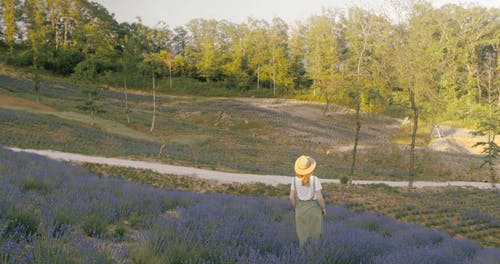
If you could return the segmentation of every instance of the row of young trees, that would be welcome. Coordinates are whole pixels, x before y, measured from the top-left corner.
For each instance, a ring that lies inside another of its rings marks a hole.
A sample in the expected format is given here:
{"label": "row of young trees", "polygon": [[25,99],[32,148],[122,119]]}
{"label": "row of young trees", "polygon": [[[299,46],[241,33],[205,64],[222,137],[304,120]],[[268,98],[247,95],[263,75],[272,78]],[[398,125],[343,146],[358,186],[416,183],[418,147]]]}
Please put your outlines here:
{"label": "row of young trees", "polygon": [[141,87],[151,86],[155,98],[157,78],[168,78],[171,89],[173,77],[186,77],[205,82],[223,82],[230,89],[269,89],[274,96],[308,92],[327,101],[325,112],[332,102],[354,108],[356,115],[356,129],[351,176],[354,172],[357,142],[361,124],[361,111],[413,116],[412,151],[414,147],[419,116],[437,123],[441,119],[464,119],[473,120],[480,116],[490,124],[481,126],[490,135],[489,146],[494,143],[494,136],[498,131],[498,114],[494,114],[500,106],[500,86],[498,80],[500,68],[498,50],[500,43],[500,9],[473,6],[467,7],[450,4],[437,9],[420,0],[388,1],[388,7],[394,11],[390,15],[355,7],[344,10],[328,10],[290,26],[278,17],[270,21],[248,18],[246,22],[238,24],[222,20],[195,19],[182,26],[171,29],[163,22],[151,27],[144,25],[139,18],[133,23],[118,23],[106,9],[97,3],[84,0],[1,0],[1,44],[7,53],[7,61],[22,66],[32,66],[37,80],[38,69],[42,67],[57,74],[68,75],[82,82],[106,82],[115,81],[115,85]]}

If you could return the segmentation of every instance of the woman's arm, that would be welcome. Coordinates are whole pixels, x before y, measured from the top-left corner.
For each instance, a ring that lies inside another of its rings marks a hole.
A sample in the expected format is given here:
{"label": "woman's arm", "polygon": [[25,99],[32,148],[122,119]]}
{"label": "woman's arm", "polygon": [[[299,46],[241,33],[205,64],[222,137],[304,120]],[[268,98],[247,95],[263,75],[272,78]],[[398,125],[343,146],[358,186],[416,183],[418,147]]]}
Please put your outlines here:
{"label": "woman's arm", "polygon": [[289,199],[293,207],[295,208],[296,206],[295,191],[293,190],[290,191]]}
{"label": "woman's arm", "polygon": [[321,208],[322,212],[322,213],[325,217],[326,213],[326,209],[324,200],[322,194],[321,190],[317,190],[319,191],[316,191],[316,194],[317,200]]}

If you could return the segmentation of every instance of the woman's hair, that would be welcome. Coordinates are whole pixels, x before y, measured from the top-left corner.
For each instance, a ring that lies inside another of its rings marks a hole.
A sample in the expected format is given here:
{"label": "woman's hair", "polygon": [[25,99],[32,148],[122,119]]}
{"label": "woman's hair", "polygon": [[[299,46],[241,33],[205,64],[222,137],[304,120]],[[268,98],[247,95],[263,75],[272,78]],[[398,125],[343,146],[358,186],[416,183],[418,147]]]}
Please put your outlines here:
{"label": "woman's hair", "polygon": [[310,178],[312,174],[302,175],[296,174],[296,176],[300,179],[301,179],[303,187],[304,186],[309,186],[310,180]]}

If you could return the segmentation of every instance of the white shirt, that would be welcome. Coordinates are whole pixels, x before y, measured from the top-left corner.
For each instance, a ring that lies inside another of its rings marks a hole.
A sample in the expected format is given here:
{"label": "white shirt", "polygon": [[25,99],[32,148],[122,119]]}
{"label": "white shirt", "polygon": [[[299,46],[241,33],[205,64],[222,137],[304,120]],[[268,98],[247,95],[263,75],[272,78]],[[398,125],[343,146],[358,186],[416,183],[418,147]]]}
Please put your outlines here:
{"label": "white shirt", "polygon": [[[295,190],[294,186],[295,186],[297,187],[297,195],[299,200],[315,200],[317,199],[315,191],[318,191],[322,189],[322,187],[320,181],[318,177],[312,175],[309,182],[309,186],[303,186],[302,183],[301,179],[297,177],[293,177],[291,187],[291,191]],[[295,181],[295,185],[294,185],[294,181]],[[313,187],[313,183],[314,181],[314,185]]]}

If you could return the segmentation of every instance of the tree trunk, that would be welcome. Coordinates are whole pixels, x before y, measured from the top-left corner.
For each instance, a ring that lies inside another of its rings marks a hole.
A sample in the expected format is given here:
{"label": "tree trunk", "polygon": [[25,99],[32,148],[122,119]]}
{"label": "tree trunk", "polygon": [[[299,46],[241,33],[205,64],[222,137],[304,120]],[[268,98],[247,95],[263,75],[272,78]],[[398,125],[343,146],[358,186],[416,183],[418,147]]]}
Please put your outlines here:
{"label": "tree trunk", "polygon": [[323,115],[324,114],[325,116],[328,111],[329,111],[330,107],[330,102],[328,93],[328,89],[326,87],[325,89],[325,95],[326,105],[324,111]]}
{"label": "tree trunk", "polygon": [[[482,95],[478,85],[477,84],[477,80],[476,76],[475,71],[471,63],[468,63],[467,66],[468,73],[467,80],[467,89],[468,94],[474,93],[472,92],[474,91],[472,90],[477,89],[477,93],[478,92],[475,99],[476,101],[476,103],[481,103],[481,99]],[[476,78],[476,81],[473,79]]]}
{"label": "tree trunk", "polygon": [[[492,188],[495,188],[496,178],[496,173],[494,164],[494,160],[496,157],[496,150],[494,149],[495,143],[495,139],[497,131],[489,129],[488,134],[488,163],[490,176],[490,180]],[[492,75],[493,67],[492,63],[493,59],[490,54],[487,70],[488,70],[488,100],[489,122],[493,122],[493,113],[492,82]]]}
{"label": "tree trunk", "polygon": [[40,84],[38,68],[38,61],[36,45],[33,49],[33,67],[35,72],[34,81],[34,86],[37,98],[37,103],[40,104]]}
{"label": "tree trunk", "polygon": [[500,106],[500,85],[497,85],[497,96],[498,94],[497,102],[497,106]]}
{"label": "tree trunk", "polygon": [[419,111],[416,105],[414,94],[411,90],[410,93],[410,99],[411,107],[414,113],[414,119],[411,138],[410,153],[409,175],[409,188],[413,188],[413,186],[415,175],[415,151],[416,139],[418,124],[419,115]]}
{"label": "tree trunk", "polygon": [[479,74],[480,74],[478,70],[476,72],[476,85],[478,93],[478,103],[481,103],[482,97],[482,92],[480,84],[480,78]]}
{"label": "tree trunk", "polygon": [[127,120],[128,125],[130,123],[130,119],[128,103],[128,99],[127,82],[127,71],[126,64],[127,63],[123,62],[124,72],[123,76],[124,84],[125,103],[125,108]]}
{"label": "tree trunk", "polygon": [[260,65],[258,65],[257,72],[257,90],[259,90],[260,86]]}
{"label": "tree trunk", "polygon": [[357,88],[356,89],[356,127],[352,161],[350,173],[348,181],[348,184],[351,185],[353,179],[357,156],[357,148],[359,140],[359,135],[361,127],[360,108],[361,108],[360,89],[360,84],[361,66],[363,59],[363,57],[367,47],[368,34],[365,27],[362,26],[362,32],[364,37],[363,42],[363,47],[359,55],[357,64],[356,79],[357,77],[356,84]]}
{"label": "tree trunk", "polygon": [[68,35],[69,28],[68,30],[69,24],[69,17],[66,16],[64,19],[64,32],[63,47],[67,47]]}
{"label": "tree trunk", "polygon": [[488,134],[489,147],[488,156],[488,163],[490,176],[490,180],[492,189],[495,189],[496,185],[496,169],[494,165],[495,153],[495,152],[492,146],[495,140],[496,134],[492,131],[490,130]]}
{"label": "tree trunk", "polygon": [[171,59],[169,59],[169,81],[170,89],[171,91],[173,86],[172,83],[172,66]]}
{"label": "tree trunk", "polygon": [[40,78],[39,74],[38,69],[39,68],[35,67],[35,87],[37,99],[37,104],[40,104]]}
{"label": "tree trunk", "polygon": [[273,96],[276,97],[276,78],[275,61],[275,48],[273,44],[272,57],[273,73]]}
{"label": "tree trunk", "polygon": [[156,94],[155,79],[154,68],[152,65],[152,77],[153,95],[153,116],[151,125],[150,132],[153,132],[155,124],[156,112]]}
{"label": "tree trunk", "polygon": [[95,123],[94,112],[94,108],[92,96],[90,91],[88,92],[89,102],[89,108],[91,119],[91,124],[93,127]]}
{"label": "tree trunk", "polygon": [[352,183],[356,162],[357,152],[357,148],[359,140],[359,134],[361,126],[360,111],[360,102],[358,102],[356,106],[356,124],[355,139],[354,143],[352,161],[348,183],[350,186]]}
{"label": "tree trunk", "polygon": [[51,27],[54,33],[54,46],[56,50],[59,48],[61,40],[60,42],[60,38],[61,39],[60,35],[60,31],[57,27],[57,19],[54,14],[52,14],[50,19]]}

